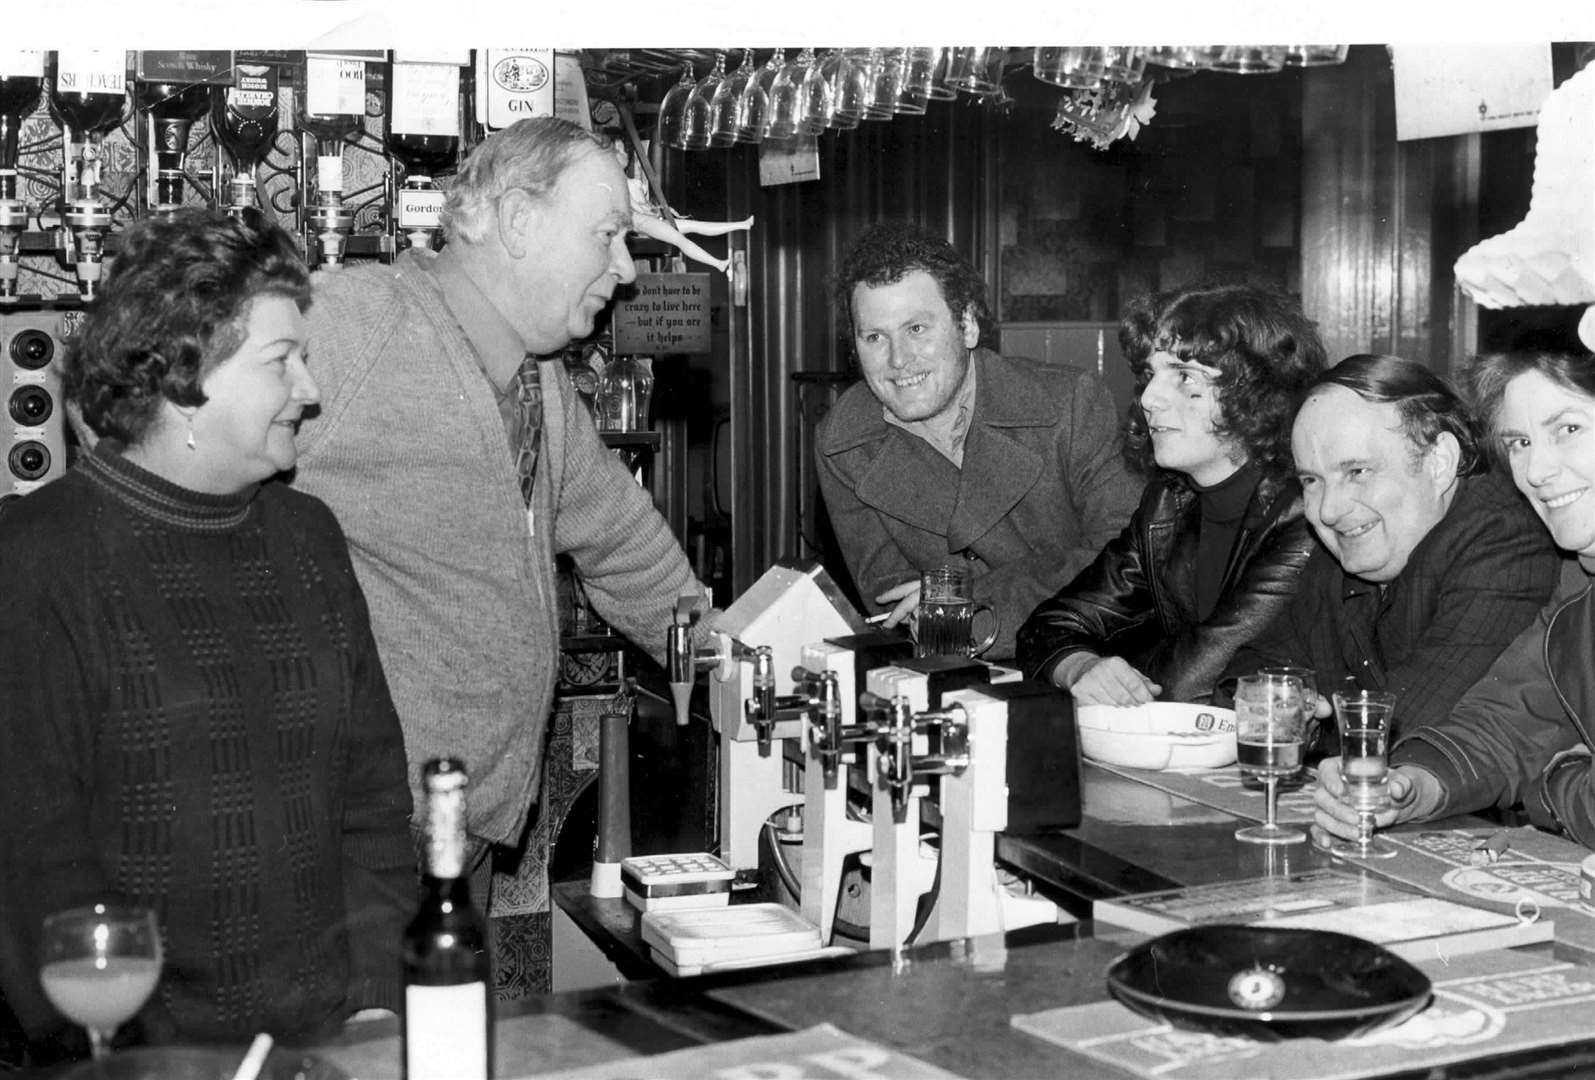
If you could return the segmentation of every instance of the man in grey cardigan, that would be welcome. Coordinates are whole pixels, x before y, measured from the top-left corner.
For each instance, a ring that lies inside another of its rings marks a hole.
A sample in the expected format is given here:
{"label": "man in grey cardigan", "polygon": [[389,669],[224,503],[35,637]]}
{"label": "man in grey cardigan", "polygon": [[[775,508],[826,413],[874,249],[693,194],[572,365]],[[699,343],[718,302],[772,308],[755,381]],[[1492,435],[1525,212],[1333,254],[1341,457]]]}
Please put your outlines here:
{"label": "man in grey cardigan", "polygon": [[669,527],[617,457],[605,447],[558,360],[539,363],[542,403],[540,444],[529,498],[523,495],[513,452],[519,430],[512,384],[526,355],[548,356],[590,332],[616,287],[636,277],[624,240],[632,219],[627,184],[606,140],[564,120],[526,119],[489,137],[472,152],[447,194],[443,252],[407,250],[390,265],[364,265],[319,275],[310,314],[311,363],[322,390],[321,415],[303,424],[295,485],[330,503],[347,534],[403,727],[413,790],[425,759],[448,754],[464,758],[471,778],[468,831],[480,846],[517,843],[536,797],[559,653],[554,556],[569,553],[597,612],[611,625],[659,659],[678,596],[705,596]]}

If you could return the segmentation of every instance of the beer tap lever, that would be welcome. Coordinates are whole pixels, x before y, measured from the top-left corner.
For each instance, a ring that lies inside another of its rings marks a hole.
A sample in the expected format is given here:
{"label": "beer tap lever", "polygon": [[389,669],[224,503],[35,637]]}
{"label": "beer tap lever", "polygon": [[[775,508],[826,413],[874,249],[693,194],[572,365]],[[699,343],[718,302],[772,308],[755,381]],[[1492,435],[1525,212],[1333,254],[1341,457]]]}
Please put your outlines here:
{"label": "beer tap lever", "polygon": [[699,617],[696,607],[700,599],[687,594],[678,598],[673,621],[667,630],[666,653],[666,669],[678,727],[688,724],[690,695],[699,670],[727,671],[734,660],[742,659],[752,653],[745,646],[720,634],[713,635],[716,643],[706,646],[693,647],[692,631]]}

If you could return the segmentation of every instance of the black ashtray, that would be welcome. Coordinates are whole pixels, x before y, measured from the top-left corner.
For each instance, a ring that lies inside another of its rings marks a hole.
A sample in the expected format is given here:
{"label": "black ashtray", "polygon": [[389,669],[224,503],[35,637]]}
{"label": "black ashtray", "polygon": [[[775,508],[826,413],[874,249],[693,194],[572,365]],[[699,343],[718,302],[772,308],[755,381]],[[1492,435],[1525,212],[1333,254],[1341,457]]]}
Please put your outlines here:
{"label": "black ashtray", "polygon": [[1308,1037],[1331,1040],[1362,1034],[1406,1019],[1427,1006],[1432,994],[1431,980],[1412,964],[1380,946],[1350,935],[1317,930],[1221,924],[1189,928],[1151,939],[1115,960],[1106,972],[1109,993],[1132,1010],[1182,1028],[1265,1041]]}

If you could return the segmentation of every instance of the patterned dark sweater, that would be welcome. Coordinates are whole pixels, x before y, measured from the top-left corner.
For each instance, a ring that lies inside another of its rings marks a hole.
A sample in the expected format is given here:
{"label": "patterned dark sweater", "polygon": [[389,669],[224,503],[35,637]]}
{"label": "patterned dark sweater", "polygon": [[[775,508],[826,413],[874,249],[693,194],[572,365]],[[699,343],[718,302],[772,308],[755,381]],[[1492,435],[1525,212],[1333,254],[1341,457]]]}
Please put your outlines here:
{"label": "patterned dark sweater", "polygon": [[340,527],[323,503],[277,483],[222,498],[186,491],[136,467],[104,442],[72,472],[9,506],[0,521],[0,983],[6,1004],[35,1041],[52,1043],[64,1024],[43,995],[36,973],[40,921],[49,911],[103,897],[136,900],[156,908],[167,952],[160,987],[141,1019],[150,1038],[248,1040],[256,1031],[299,1037],[333,1028],[355,1009],[398,1003],[398,943],[417,892],[402,738]]}

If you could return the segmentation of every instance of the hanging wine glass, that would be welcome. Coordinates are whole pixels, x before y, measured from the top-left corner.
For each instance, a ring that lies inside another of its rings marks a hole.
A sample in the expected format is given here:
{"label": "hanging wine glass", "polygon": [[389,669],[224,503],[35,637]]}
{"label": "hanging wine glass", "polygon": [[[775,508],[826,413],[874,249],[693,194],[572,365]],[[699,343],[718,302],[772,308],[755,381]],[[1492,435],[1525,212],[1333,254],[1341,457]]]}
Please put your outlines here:
{"label": "hanging wine glass", "polygon": [[800,85],[800,114],[799,129],[802,134],[817,135],[829,126],[834,108],[834,97],[831,83],[822,64],[814,58],[811,50],[804,50],[811,55]]}
{"label": "hanging wine glass", "polygon": [[802,115],[801,86],[807,71],[808,62],[812,60],[812,49],[805,47],[795,59],[784,64],[776,75],[769,91],[769,122],[765,137],[774,140],[790,140],[799,134]]}
{"label": "hanging wine glass", "polygon": [[714,94],[725,80],[725,52],[715,52],[714,65],[709,74],[697,83],[688,98],[683,112],[681,141],[684,149],[699,150],[708,148],[710,136],[710,111]]}
{"label": "hanging wine glass", "polygon": [[769,123],[769,93],[775,79],[784,66],[784,50],[778,46],[771,57],[748,83],[738,103],[739,131],[739,141],[757,144],[767,136]]}
{"label": "hanging wine glass", "polygon": [[1033,74],[1039,80],[1068,89],[1095,89],[1102,84],[1105,66],[1103,49],[1094,47],[1036,47],[1033,57]]}
{"label": "hanging wine glass", "polygon": [[1287,66],[1309,67],[1314,66],[1325,66],[1343,63],[1349,54],[1349,45],[1285,45],[1285,61]]}
{"label": "hanging wine glass", "polygon": [[1146,63],[1145,49],[1134,46],[1110,46],[1104,48],[1104,67],[1102,77],[1104,82],[1132,85],[1139,84],[1144,75]]}
{"label": "hanging wine glass", "polygon": [[889,120],[893,116],[902,83],[902,49],[891,49],[877,48],[872,51],[872,76],[863,118],[870,121]]}
{"label": "hanging wine glass", "polygon": [[685,150],[683,138],[684,120],[687,102],[696,87],[690,64],[682,68],[682,76],[665,95],[660,104],[657,120],[658,138],[663,145]]}
{"label": "hanging wine glass", "polygon": [[[984,47],[956,47],[951,50],[947,83],[958,90],[981,96],[994,93],[1000,82],[1000,68],[1001,58],[1005,53],[1005,49]],[[993,77],[993,66],[997,67],[997,78]]]}
{"label": "hanging wine glass", "polygon": [[836,49],[827,54],[820,64],[822,73],[830,85],[832,106],[828,127],[834,130],[856,130],[862,116],[863,102],[867,87],[867,67],[861,68],[854,58],[860,49]]}
{"label": "hanging wine glass", "polygon": [[708,147],[717,149],[728,148],[738,141],[740,125],[738,104],[749,82],[757,74],[752,62],[753,49],[744,49],[742,59],[736,71],[722,81],[716,89],[710,104]]}
{"label": "hanging wine glass", "polygon": [[1286,63],[1286,47],[1278,45],[1257,45],[1253,46],[1219,46],[1207,65],[1213,70],[1236,74],[1266,74],[1281,71]]}
{"label": "hanging wine glass", "polygon": [[1155,45],[1147,48],[1145,56],[1147,61],[1162,66],[1182,70],[1194,70],[1205,67],[1211,57],[1210,46],[1187,46]]}
{"label": "hanging wine glass", "polygon": [[927,88],[927,96],[931,101],[952,101],[956,99],[957,91],[948,81],[951,57],[954,50],[949,47],[938,47],[933,50],[935,54],[932,63],[932,69]]}
{"label": "hanging wine glass", "polygon": [[911,47],[906,49],[902,82],[895,110],[898,114],[913,115],[922,115],[926,112],[930,94],[931,81],[934,74],[938,53],[937,49],[925,47]]}
{"label": "hanging wine glass", "polygon": [[833,93],[834,100],[832,126],[836,130],[855,130],[863,118],[870,98],[874,75],[875,49],[852,47],[843,50],[838,65]]}

